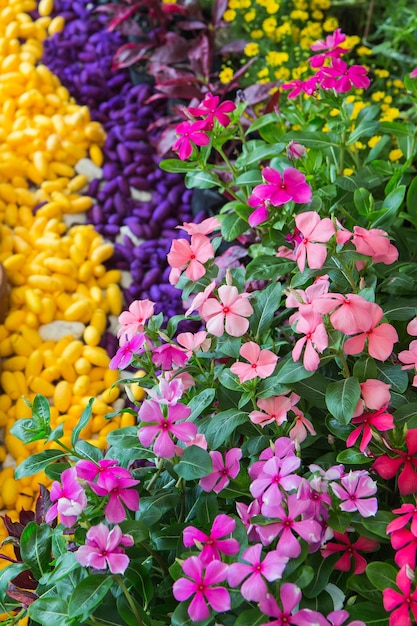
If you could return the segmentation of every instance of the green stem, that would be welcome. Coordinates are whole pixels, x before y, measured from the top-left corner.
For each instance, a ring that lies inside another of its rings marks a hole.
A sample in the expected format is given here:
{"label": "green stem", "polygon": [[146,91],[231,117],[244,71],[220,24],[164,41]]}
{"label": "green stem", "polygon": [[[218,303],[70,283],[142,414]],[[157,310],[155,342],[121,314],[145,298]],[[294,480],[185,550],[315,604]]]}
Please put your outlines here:
{"label": "green stem", "polygon": [[161,558],[158,553],[153,550],[147,543],[143,542],[139,543],[150,555],[159,565],[164,575],[166,576],[170,575],[167,567],[165,563]]}
{"label": "green stem", "polygon": [[342,364],[343,371],[345,378],[350,378],[351,376],[350,370],[348,365],[344,354],[342,350],[339,350],[337,354]]}
{"label": "green stem", "polygon": [[353,293],[357,293],[358,289],[353,277],[351,273],[348,269],[344,263],[342,263],[340,259],[332,255],[332,259],[344,276],[349,283],[353,291]]}
{"label": "green stem", "polygon": [[136,619],[139,626],[144,626],[143,622],[137,610],[135,603],[128,590],[124,583],[123,578],[118,573],[115,577],[124,594],[129,605]]}

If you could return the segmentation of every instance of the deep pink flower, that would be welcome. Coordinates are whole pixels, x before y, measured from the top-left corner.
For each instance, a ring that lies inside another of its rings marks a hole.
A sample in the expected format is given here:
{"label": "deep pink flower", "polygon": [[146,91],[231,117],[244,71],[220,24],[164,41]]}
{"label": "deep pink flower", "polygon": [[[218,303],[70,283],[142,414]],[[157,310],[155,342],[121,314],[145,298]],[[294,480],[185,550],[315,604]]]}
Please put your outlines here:
{"label": "deep pink flower", "polygon": [[306,147],[299,143],[295,141],[290,141],[286,148],[286,155],[289,160],[292,160],[302,158],[306,153]]}
{"label": "deep pink flower", "polygon": [[335,564],[334,568],[338,570],[346,572],[350,571],[353,563],[354,567],[353,575],[357,575],[362,573],[366,570],[367,562],[365,559],[358,551],[374,551],[379,547],[379,542],[363,537],[361,537],[351,544],[349,532],[341,533],[334,531],[334,541],[327,542],[321,550],[321,554],[325,558],[338,552],[343,552],[343,554]]}
{"label": "deep pink flower", "polygon": [[[398,474],[398,486],[399,490],[402,495],[409,495],[417,492],[417,474],[416,470],[417,466],[417,429],[409,429],[405,436],[407,448],[407,452],[396,449],[391,450],[398,456],[392,457],[385,454],[377,458],[372,467],[382,478],[386,480],[392,478]],[[404,466],[400,473],[400,469],[403,464]]]}
{"label": "deep pink flower", "polygon": [[277,550],[272,551],[268,553],[263,561],[261,561],[262,544],[257,544],[248,548],[242,555],[242,560],[250,564],[242,563],[232,563],[229,567],[227,576],[228,582],[231,587],[237,587],[245,579],[239,591],[245,599],[249,601],[259,602],[264,598],[268,590],[264,578],[270,582],[277,580],[282,578],[282,574],[289,559]]}
{"label": "deep pink flower", "polygon": [[144,331],[145,323],[154,315],[154,303],[147,299],[143,300],[139,300],[132,302],[129,306],[128,311],[123,311],[119,316],[118,321],[121,327],[118,331],[117,336],[120,337],[121,335],[126,336],[130,339],[137,333],[141,333]]}
{"label": "deep pink flower", "polygon": [[248,220],[249,225],[253,228],[263,223],[268,220],[269,216],[269,209],[268,211],[269,204],[269,200],[266,199],[262,200],[253,195],[248,199],[248,205],[256,209],[249,215]]}
{"label": "deep pink flower", "polygon": [[[325,617],[320,613],[311,609],[301,609],[294,617],[293,623],[297,626],[343,626],[343,625],[349,617],[348,611],[344,610],[339,610],[333,611]],[[360,620],[354,620],[345,626],[366,626],[366,624]]]}
{"label": "deep pink flower", "polygon": [[190,122],[186,121],[181,123],[176,127],[175,132],[179,136],[172,147],[173,151],[178,151],[178,155],[181,160],[185,160],[189,158],[193,151],[193,144],[200,146],[204,146],[209,145],[210,139],[206,132],[206,123],[203,121]]}
{"label": "deep pink flower", "polygon": [[410,73],[409,72],[409,77],[413,78],[417,78],[417,68],[415,69]]}
{"label": "deep pink flower", "polygon": [[289,454],[281,459],[274,455],[264,463],[261,470],[253,481],[250,487],[250,492],[254,498],[258,498],[262,497],[262,502],[273,503],[280,503],[283,497],[284,492],[288,492],[298,488],[301,480],[301,477],[293,473],[300,467],[301,459],[293,454]]}
{"label": "deep pink flower", "polygon": [[311,67],[316,68],[321,67],[327,58],[338,58],[350,50],[339,45],[346,40],[346,36],[340,29],[336,29],[332,34],[327,36],[325,40],[320,40],[311,45],[310,48],[314,51],[324,51],[320,54],[314,55],[308,59]]}
{"label": "deep pink flower", "polygon": [[109,476],[117,478],[132,478],[131,473],[127,469],[120,466],[119,461],[110,459],[103,459],[96,462],[85,460],[79,460],[76,465],[76,469],[78,478],[84,480],[90,484],[95,483],[101,486],[105,486],[103,480]]}
{"label": "deep pink flower", "polygon": [[292,351],[292,358],[294,362],[299,360],[301,355],[302,350],[305,344],[303,362],[304,368],[308,371],[314,371],[318,368],[320,361],[319,355],[328,347],[328,336],[320,314],[311,309],[298,317],[296,328],[296,333],[302,333],[306,335],[297,341]]}
{"label": "deep pink flower", "polygon": [[240,350],[240,355],[249,361],[249,363],[245,363],[238,361],[231,366],[230,371],[238,376],[240,383],[243,383],[257,377],[264,379],[271,375],[275,368],[278,358],[271,350],[261,350],[260,346],[254,342],[248,342],[243,344]]}
{"label": "deep pink flower", "polygon": [[205,262],[214,257],[214,250],[209,238],[205,235],[198,233],[191,236],[191,242],[185,239],[174,239],[172,243],[170,251],[167,256],[167,260],[170,266],[179,270],[184,270],[187,277],[194,282],[198,280],[206,274]]}
{"label": "deep pink flower", "polygon": [[372,497],[377,491],[377,483],[373,481],[365,470],[359,470],[357,471],[351,471],[346,475],[341,477],[341,485],[333,481],[330,485],[334,493],[341,501],[339,505],[342,511],[352,512],[357,511],[364,517],[375,516],[378,508],[378,501],[376,497]]}
{"label": "deep pink flower", "polygon": [[391,544],[395,552],[394,560],[398,567],[402,567],[407,564],[414,572],[416,567],[417,549],[417,536],[413,534],[410,530],[403,528],[395,531],[391,534]]}
{"label": "deep pink flower", "polygon": [[346,441],[346,446],[349,447],[353,446],[356,442],[361,434],[363,434],[359,448],[361,452],[364,452],[372,438],[373,433],[371,427],[374,427],[376,431],[386,431],[394,428],[393,416],[385,411],[388,405],[385,405],[378,410],[372,413],[366,412],[359,416],[352,419],[351,423],[355,425],[360,424],[348,437]]}
{"label": "deep pink flower", "polygon": [[223,285],[218,289],[219,299],[213,298],[209,298],[202,303],[200,310],[200,315],[206,323],[207,331],[212,334],[218,337],[222,336],[225,331],[230,335],[235,337],[239,337],[245,334],[249,327],[248,317],[253,314],[253,309],[248,300],[249,294],[247,293],[240,294],[235,286]]}
{"label": "deep pink flower", "polygon": [[196,107],[188,107],[188,112],[197,117],[204,117],[205,126],[209,131],[213,128],[215,118],[221,126],[225,127],[230,124],[230,116],[226,114],[233,112],[236,108],[235,104],[231,101],[227,100],[219,104],[220,97],[214,96],[210,93],[207,93],[201,103]]}
{"label": "deep pink flower", "polygon": [[180,578],[174,582],[173,589],[173,594],[176,600],[181,601],[185,601],[194,595],[188,608],[188,613],[191,619],[196,622],[204,620],[208,618],[210,613],[207,603],[217,612],[221,612],[228,611],[231,606],[230,596],[228,591],[223,587],[215,585],[226,580],[227,575],[228,565],[217,560],[212,561],[209,563],[205,572],[203,563],[198,557],[192,556],[182,562],[182,568],[184,572],[189,578]]}
{"label": "deep pink flower", "polygon": [[355,65],[348,67],[346,63],[339,58],[334,58],[331,67],[322,67],[320,71],[320,86],[325,89],[333,89],[338,93],[345,93],[349,91],[354,87],[359,88],[367,88],[370,84],[370,80],[367,75],[368,71],[364,66],[359,65]]}
{"label": "deep pink flower", "polygon": [[221,560],[221,553],[228,555],[233,555],[238,553],[240,549],[240,544],[235,538],[222,539],[225,535],[229,535],[234,531],[236,524],[234,519],[224,514],[218,514],[214,520],[211,531],[208,535],[199,529],[193,526],[186,527],[183,532],[183,542],[186,547],[193,547],[198,544],[202,544],[202,550],[199,557],[205,567],[210,562],[214,560]]}
{"label": "deep pink flower", "polygon": [[292,200],[296,203],[307,203],[311,201],[312,193],[310,186],[306,182],[306,176],[295,168],[287,168],[282,174],[277,170],[271,167],[267,167],[262,170],[262,175],[267,184],[259,184],[254,188],[249,199],[251,207],[261,203],[266,201],[274,206],[280,206]]}
{"label": "deep pink flower", "polygon": [[294,611],[301,600],[302,596],[301,590],[294,583],[285,583],[280,586],[280,602],[282,609],[272,595],[268,593],[261,599],[259,609],[265,614],[271,617],[276,617],[277,619],[267,623],[262,624],[259,626],[287,626],[287,624],[293,625],[297,623],[294,620],[295,615]]}
{"label": "deep pink flower", "polygon": [[144,446],[149,447],[154,443],[153,449],[156,456],[169,459],[175,457],[175,446],[171,436],[177,437],[180,441],[186,442],[195,438],[197,433],[197,427],[194,423],[188,422],[180,424],[176,422],[188,418],[191,413],[191,409],[187,406],[180,403],[170,406],[164,407],[166,415],[163,413],[161,405],[152,400],[146,400],[142,404],[139,410],[138,415],[139,419],[147,425],[141,426],[138,433],[139,439]]}
{"label": "deep pink flower", "polygon": [[109,364],[109,369],[124,369],[129,366],[137,355],[143,352],[143,346],[146,340],[144,333],[132,335],[132,338],[125,341],[117,351],[115,355],[111,360]]}
{"label": "deep pink flower", "polygon": [[234,479],[238,475],[240,468],[240,464],[239,462],[242,457],[242,450],[239,448],[232,448],[225,453],[225,460],[223,460],[222,454],[218,451],[212,451],[209,453],[213,463],[213,472],[199,480],[199,485],[204,491],[208,492],[213,491],[217,494],[224,489],[230,483],[230,479]]}
{"label": "deep pink flower", "polygon": [[79,516],[85,509],[87,505],[87,498],[83,488],[77,480],[77,471],[75,467],[70,467],[62,472],[61,477],[61,483],[54,481],[51,488],[50,495],[51,501],[55,503],[47,512],[45,516],[46,523],[50,523],[59,513],[61,523],[67,527],[73,526],[76,522]]}
{"label": "deep pink flower", "polygon": [[[406,565],[399,570],[396,579],[397,586],[402,593],[390,588],[383,590],[383,601],[384,609],[389,612],[393,611],[390,616],[390,626],[411,626],[417,622],[417,592],[416,588],[411,594],[411,584],[414,577],[414,573],[409,571]],[[409,614],[411,610],[414,620],[411,620]]]}
{"label": "deep pink flower", "polygon": [[318,80],[318,75],[314,75],[305,81],[295,79],[287,83],[281,85],[281,88],[285,90],[291,90],[288,95],[288,99],[293,99],[302,94],[312,95],[315,91],[317,86]]}
{"label": "deep pink flower", "polygon": [[303,237],[296,250],[296,260],[301,272],[305,269],[306,260],[309,267],[313,269],[319,269],[324,265],[327,254],[327,247],[323,244],[329,241],[336,231],[333,222],[328,218],[321,219],[318,213],[314,211],[307,211],[296,216],[295,221],[297,228]]}
{"label": "deep pink flower", "polygon": [[256,516],[260,514],[261,506],[259,499],[255,499],[248,505],[242,502],[236,502],[236,509],[241,520],[245,527],[247,534],[249,542],[255,542],[259,540],[259,537],[255,526],[252,522],[252,517]]}
{"label": "deep pink flower", "polygon": [[128,547],[134,544],[133,538],[129,535],[123,534],[119,526],[115,526],[111,531],[105,524],[101,523],[96,526],[91,527],[87,532],[85,545],[79,547],[75,554],[77,561],[84,566],[100,570],[109,568],[111,574],[124,574],[129,564],[130,559],[125,553],[122,546]]}
{"label": "deep pink flower", "polygon": [[183,349],[170,343],[166,343],[152,350],[152,362],[163,370],[171,370],[173,366],[179,367],[183,367],[188,360],[188,357]]}
{"label": "deep pink flower", "polygon": [[400,516],[389,523],[386,530],[387,534],[402,528],[411,521],[411,532],[417,537],[417,504],[403,503],[400,508],[395,509],[394,508],[392,512],[397,515]]}
{"label": "deep pink flower", "polygon": [[99,483],[89,483],[92,490],[98,495],[102,497],[110,496],[104,510],[105,519],[109,523],[120,523],[126,519],[126,512],[124,506],[130,510],[135,511],[139,510],[139,494],[133,487],[141,482],[131,477],[121,477],[107,473],[101,475]]}

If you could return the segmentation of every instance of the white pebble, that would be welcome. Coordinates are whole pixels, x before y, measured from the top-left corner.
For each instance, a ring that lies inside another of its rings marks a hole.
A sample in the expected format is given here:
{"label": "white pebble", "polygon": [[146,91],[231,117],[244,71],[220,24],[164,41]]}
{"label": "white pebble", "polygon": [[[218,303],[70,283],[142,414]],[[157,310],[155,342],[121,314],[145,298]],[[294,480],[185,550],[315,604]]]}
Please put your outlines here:
{"label": "white pebble", "polygon": [[96,178],[102,178],[103,169],[99,167],[94,164],[91,160],[87,158],[83,158],[78,161],[74,168],[77,174],[81,174],[86,175],[89,181],[90,181]]}
{"label": "white pebble", "polygon": [[43,341],[52,341],[56,342],[67,336],[71,336],[75,339],[80,339],[82,336],[86,326],[80,322],[74,322],[57,320],[50,323],[46,324],[40,326],[38,331]]}

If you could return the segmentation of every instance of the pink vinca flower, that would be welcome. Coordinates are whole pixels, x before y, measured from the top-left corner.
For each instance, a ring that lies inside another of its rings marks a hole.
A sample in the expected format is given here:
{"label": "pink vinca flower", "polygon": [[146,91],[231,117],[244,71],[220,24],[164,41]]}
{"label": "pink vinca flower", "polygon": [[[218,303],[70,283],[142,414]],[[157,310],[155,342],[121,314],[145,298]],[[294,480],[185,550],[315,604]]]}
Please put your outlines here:
{"label": "pink vinca flower", "polygon": [[358,226],[355,226],[352,242],[355,246],[358,253],[372,257],[372,261],[375,263],[391,264],[397,260],[399,254],[397,248],[391,244],[387,232],[379,229],[372,229],[368,230]]}
{"label": "pink vinca flower", "polygon": [[417,551],[417,536],[415,535],[409,530],[405,528],[402,528],[391,533],[391,543],[392,547],[395,552],[394,560],[397,566],[400,567],[407,565],[414,571],[416,567]]}
{"label": "pink vinca flower", "polygon": [[250,487],[250,492],[254,498],[262,498],[262,502],[271,503],[280,503],[284,497],[284,493],[297,489],[301,481],[301,477],[293,473],[299,468],[301,462],[300,458],[291,453],[280,459],[276,456],[273,456],[263,463],[261,470],[257,474]]}
{"label": "pink vinca flower", "polygon": [[111,459],[103,459],[96,462],[85,460],[79,460],[76,465],[76,469],[78,478],[86,481],[89,485],[95,483],[101,486],[105,485],[105,479],[109,477],[116,478],[132,478],[131,473],[125,468],[119,466],[119,461]]}
{"label": "pink vinca flower", "polygon": [[302,158],[306,153],[306,147],[299,143],[295,141],[290,141],[286,148],[286,155],[289,160],[292,160]]}
{"label": "pink vinca flower", "polygon": [[200,315],[206,323],[207,331],[215,336],[219,337],[223,335],[225,331],[230,335],[235,337],[239,337],[245,334],[249,327],[248,317],[253,314],[253,309],[248,300],[249,294],[239,294],[236,286],[223,285],[218,289],[219,301],[215,298],[209,298],[202,303],[200,310]]}
{"label": "pink vinca flower", "polygon": [[261,411],[256,410],[252,411],[249,415],[250,420],[254,423],[264,427],[269,424],[274,422],[278,425],[280,425],[287,420],[287,412],[299,401],[300,397],[293,393],[289,397],[284,395],[280,396],[274,396],[269,398],[257,400],[257,405]]}
{"label": "pink vinca flower", "polygon": [[65,527],[70,527],[74,525],[78,519],[79,515],[84,511],[87,506],[87,498],[83,488],[77,480],[77,471],[75,467],[70,467],[62,472],[61,477],[61,483],[54,481],[51,488],[50,495],[51,501],[55,503],[47,512],[45,516],[46,523],[50,523],[59,513],[61,522]]}
{"label": "pink vinca flower", "polygon": [[86,567],[91,567],[98,570],[109,569],[112,574],[124,574],[129,564],[130,559],[125,553],[123,547],[128,547],[134,544],[133,538],[129,535],[123,534],[119,526],[115,526],[111,531],[105,524],[101,523],[96,526],[91,527],[87,532],[85,545],[79,547],[75,554],[77,561],[82,565]]}
{"label": "pink vinca flower", "polygon": [[209,238],[205,235],[197,233],[191,236],[191,243],[184,239],[174,239],[171,246],[171,249],[167,256],[168,263],[173,268],[181,271],[185,269],[185,273],[188,278],[193,281],[197,281],[206,274],[205,262],[214,257],[214,250]]}
{"label": "pink vinca flower", "polygon": [[[409,349],[401,351],[398,355],[398,359],[404,364],[402,367],[403,370],[410,369],[417,369],[417,340],[413,340],[409,345]],[[416,387],[417,385],[417,376],[415,376],[412,385]]]}
{"label": "pink vinca flower", "polygon": [[377,311],[381,308],[374,303],[366,301],[362,296],[351,294],[344,295],[336,293],[329,293],[321,296],[315,301],[315,309],[321,313],[325,314],[332,312],[330,316],[330,322],[335,329],[347,335],[352,335],[356,333],[362,333],[364,329],[369,327],[369,319],[376,315],[375,307]]}
{"label": "pink vinca flower", "polygon": [[182,568],[188,578],[183,577],[174,582],[173,589],[174,598],[178,601],[185,601],[194,596],[191,601],[187,610],[191,620],[198,622],[206,619],[211,615],[207,603],[217,612],[221,612],[228,611],[231,606],[230,596],[228,591],[223,587],[218,585],[218,583],[225,581],[227,576],[228,565],[217,560],[211,561],[208,565],[205,572],[203,563],[197,556],[193,556],[182,562]]}
{"label": "pink vinca flower", "polygon": [[131,489],[141,482],[131,477],[122,477],[109,474],[102,474],[100,483],[89,483],[92,490],[98,495],[102,497],[110,496],[104,509],[104,513],[106,521],[113,524],[120,523],[126,519],[126,514],[125,507],[133,511],[139,510],[139,494],[135,489]]}
{"label": "pink vinca flower", "polygon": [[348,623],[350,624],[345,624],[346,620],[349,619],[349,613],[345,610],[338,610],[330,612],[326,618],[323,614],[311,609],[302,609],[295,615],[293,623],[297,626],[344,626],[367,626],[362,620],[355,620]]}
{"label": "pink vinca flower", "polygon": [[370,497],[375,495],[377,491],[377,483],[373,481],[365,470],[359,470],[357,471],[351,471],[341,478],[340,484],[333,482],[330,485],[334,493],[341,501],[339,505],[342,511],[352,512],[357,511],[364,517],[375,516],[378,508],[378,501],[376,497]]}
{"label": "pink vinca flower", "polygon": [[390,404],[391,400],[391,396],[390,391],[391,385],[376,379],[369,379],[360,384],[361,393],[361,397],[359,400],[354,412],[353,417],[357,417],[361,415],[365,412],[365,408],[372,410],[379,410],[385,406]]}
{"label": "pink vinca flower", "polygon": [[164,378],[160,378],[157,388],[147,389],[147,392],[151,399],[162,405],[176,405],[181,398],[184,392],[184,385],[181,379],[175,378],[172,380],[167,380]]}
{"label": "pink vinca flower", "polygon": [[189,107],[188,112],[197,117],[204,117],[205,127],[210,131],[214,125],[214,120],[217,120],[220,125],[224,127],[228,126],[230,123],[230,116],[227,114],[233,112],[236,108],[235,104],[231,101],[227,100],[219,104],[220,96],[214,96],[210,93],[207,93],[201,103],[196,107]]}
{"label": "pink vinca flower", "polygon": [[211,217],[204,220],[199,223],[188,222],[184,222],[181,226],[176,226],[177,229],[181,229],[186,231],[190,235],[200,234],[205,235],[211,234],[215,230],[221,229],[221,225],[217,217]]}
{"label": "pink vinca flower", "polygon": [[256,342],[246,342],[240,349],[240,355],[249,361],[249,363],[237,362],[232,365],[230,369],[232,373],[236,374],[239,377],[240,384],[258,377],[264,379],[271,375],[275,368],[278,358],[271,350],[262,350]]}
{"label": "pink vinca flower", "polygon": [[396,518],[391,522],[388,525],[386,530],[387,534],[400,529],[407,525],[411,521],[411,532],[417,537],[417,502],[412,503],[403,503],[400,508],[395,509],[394,508],[392,512],[396,515],[401,516]]}
{"label": "pink vinca flower", "polygon": [[271,167],[267,167],[262,170],[262,175],[266,183],[258,185],[254,188],[249,199],[249,206],[256,206],[265,202],[277,207],[283,205],[291,200],[300,204],[311,202],[312,192],[310,187],[306,182],[306,176],[295,168],[287,168],[282,174],[277,170]]}
{"label": "pink vinca flower", "polygon": [[314,371],[318,368],[320,361],[319,355],[328,347],[328,336],[320,314],[317,313],[313,310],[311,310],[300,316],[297,322],[296,329],[296,333],[302,333],[306,335],[297,341],[292,351],[292,358],[294,362],[299,361],[303,347],[305,346],[303,361],[304,368],[308,371]]}
{"label": "pink vinca flower", "polygon": [[179,367],[183,367],[188,360],[188,357],[183,349],[173,344],[168,343],[157,347],[152,350],[152,362],[163,370],[171,370],[173,366]]}
{"label": "pink vinca flower", "polygon": [[268,593],[260,600],[260,610],[268,616],[277,618],[277,619],[267,623],[262,624],[259,626],[281,626],[294,625],[298,622],[294,621],[297,614],[296,609],[301,600],[302,596],[301,590],[294,583],[285,583],[280,586],[279,595],[280,593],[280,607],[272,594]]}
{"label": "pink vinca flower", "polygon": [[394,428],[394,423],[393,416],[385,411],[388,405],[385,405],[373,413],[366,412],[359,416],[353,418],[351,422],[354,425],[360,424],[348,437],[346,441],[346,446],[350,447],[354,445],[362,433],[362,438],[359,448],[361,452],[364,452],[372,438],[373,434],[372,428],[374,428],[377,432],[390,430]]}
{"label": "pink vinca flower", "polygon": [[236,502],[236,509],[239,516],[242,522],[245,527],[249,541],[254,543],[259,540],[258,534],[254,524],[252,522],[252,518],[260,514],[261,508],[261,504],[258,499],[252,501],[249,505],[241,502]]}
{"label": "pink vinca flower", "polygon": [[310,46],[311,50],[315,51],[319,51],[322,53],[312,56],[308,60],[312,68],[320,68],[328,58],[338,58],[350,50],[339,45],[346,40],[346,36],[338,27],[332,34],[327,36],[325,40],[319,40]]}
{"label": "pink vinca flower", "polygon": [[201,351],[206,353],[209,349],[211,344],[211,339],[207,337],[207,331],[198,331],[200,332],[193,333],[189,332],[181,333],[177,336],[177,340],[179,344],[187,350],[186,354],[189,357],[195,352]]}
{"label": "pink vinca flower", "polygon": [[354,355],[358,354],[364,350],[366,340],[368,344],[367,347],[369,355],[378,360],[384,361],[388,359],[392,352],[394,343],[398,342],[398,335],[395,329],[391,324],[385,323],[379,324],[383,314],[383,310],[377,304],[371,303],[373,307],[370,307],[370,315],[365,326],[361,327],[363,332],[346,340],[344,346],[344,352],[349,355]]}
{"label": "pink vinca flower", "polygon": [[287,83],[281,85],[281,89],[287,90],[291,90],[288,95],[288,99],[293,99],[303,94],[312,95],[315,91],[317,86],[318,80],[318,75],[314,75],[305,81],[299,79],[295,79]]}
{"label": "pink vinca flower", "polygon": [[191,156],[194,147],[193,144],[200,146],[204,146],[209,145],[210,139],[206,132],[206,123],[203,121],[190,122],[186,121],[181,123],[176,127],[175,132],[179,136],[172,147],[173,151],[178,151],[178,155],[181,160],[186,160]]}
{"label": "pink vinca flower", "polygon": [[111,360],[109,364],[109,369],[124,369],[130,365],[136,356],[144,352],[143,347],[146,341],[145,334],[134,334],[131,339],[126,340],[117,351],[115,355]]}
{"label": "pink vinca flower", "polygon": [[186,405],[179,403],[172,406],[163,407],[159,404],[152,400],[145,400],[140,407],[138,414],[139,420],[145,424],[141,426],[138,433],[139,439],[145,447],[149,447],[153,444],[153,449],[156,456],[168,459],[175,457],[175,446],[171,436],[173,436],[186,443],[196,437],[197,433],[197,426],[193,423],[187,423],[178,424],[179,421],[187,419],[191,413],[191,409]]}
{"label": "pink vinca flower", "polygon": [[238,475],[240,468],[240,464],[239,462],[242,457],[242,452],[240,448],[232,448],[225,453],[225,460],[223,460],[222,454],[218,451],[213,451],[209,453],[213,464],[213,472],[199,480],[199,485],[204,491],[208,492],[213,491],[217,494],[224,489],[230,483],[230,479],[234,479]]}
{"label": "pink vinca flower", "polygon": [[130,340],[136,333],[143,333],[146,321],[154,315],[154,303],[147,299],[143,300],[138,300],[130,303],[128,311],[123,311],[119,316],[118,321],[121,327],[118,331],[117,336],[126,336]]}
{"label": "pink vinca flower", "polygon": [[351,543],[349,533],[341,533],[334,531],[334,541],[327,542],[321,550],[321,554],[325,558],[338,552],[343,553],[333,567],[337,570],[349,572],[354,565],[353,575],[357,575],[361,574],[365,571],[367,564],[367,560],[357,551],[371,552],[375,551],[379,546],[379,542],[364,537],[360,537],[353,543]]}
{"label": "pink vinca flower", "polygon": [[328,218],[321,219],[317,212],[313,211],[298,214],[295,219],[295,223],[303,238],[296,249],[296,260],[301,272],[305,269],[306,260],[309,267],[313,269],[319,269],[324,265],[327,254],[327,247],[323,244],[329,241],[336,231],[332,221]]}
{"label": "pink vinca flower", "polygon": [[[402,495],[409,495],[417,493],[417,429],[409,429],[405,436],[407,451],[392,449],[392,452],[396,453],[397,457],[391,457],[385,454],[377,458],[372,467],[382,478],[386,480],[398,475],[398,486],[399,490]],[[402,465],[404,465],[403,469],[399,472]]]}
{"label": "pink vinca flower", "polygon": [[242,555],[242,560],[248,563],[233,563],[229,566],[227,578],[228,582],[231,587],[237,587],[245,580],[240,588],[240,592],[247,601],[259,602],[264,598],[268,590],[265,579],[271,582],[282,578],[282,574],[289,559],[277,550],[272,551],[267,554],[263,561],[261,561],[262,544],[257,544],[248,548]]}
{"label": "pink vinca flower", "polygon": [[[383,590],[383,604],[384,608],[387,612],[391,612],[390,619],[390,626],[411,626],[417,622],[417,589],[412,590],[412,583],[414,580],[414,573],[409,567],[405,566],[400,569],[397,575],[396,580],[397,586],[400,592],[393,589],[389,588]],[[410,620],[410,610],[414,619]]]}
{"label": "pink vinca flower", "polygon": [[317,434],[312,423],[309,419],[305,417],[304,413],[296,407],[292,409],[295,414],[295,422],[289,432],[289,437],[295,441],[299,444],[303,442],[307,437],[309,432],[313,436]]}
{"label": "pink vinca flower", "polygon": [[370,84],[370,80],[367,75],[368,71],[364,66],[359,65],[355,65],[348,67],[346,63],[340,59],[332,59],[332,67],[322,67],[320,71],[320,86],[324,89],[333,89],[338,93],[345,93],[349,91],[354,87],[359,88],[367,88]]}
{"label": "pink vinca flower", "polygon": [[417,68],[415,69],[410,73],[409,72],[409,77],[412,78],[417,78]]}
{"label": "pink vinca flower", "polygon": [[214,520],[211,531],[208,535],[199,529],[193,526],[186,527],[183,532],[183,542],[186,547],[203,546],[199,557],[205,567],[210,562],[214,560],[221,560],[221,553],[228,555],[233,555],[238,553],[240,549],[240,545],[238,541],[232,538],[222,539],[225,535],[229,535],[234,531],[236,524],[234,519],[224,514],[218,514]]}

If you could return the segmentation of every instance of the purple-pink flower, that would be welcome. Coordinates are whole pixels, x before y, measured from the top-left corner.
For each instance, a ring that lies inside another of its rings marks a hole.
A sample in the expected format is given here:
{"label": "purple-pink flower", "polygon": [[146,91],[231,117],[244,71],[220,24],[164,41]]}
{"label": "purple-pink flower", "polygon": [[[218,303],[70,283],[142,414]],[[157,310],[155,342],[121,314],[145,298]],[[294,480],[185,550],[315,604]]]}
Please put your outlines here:
{"label": "purple-pink flower", "polygon": [[240,548],[239,542],[233,538],[221,539],[234,531],[236,524],[234,519],[224,514],[220,514],[215,517],[210,533],[208,535],[199,529],[193,526],[186,527],[183,532],[183,542],[186,547],[203,546],[199,558],[205,566],[212,561],[221,559],[221,553],[228,555],[233,555],[239,552]]}
{"label": "purple-pink flower", "polygon": [[61,523],[65,526],[70,527],[75,524],[79,516],[85,509],[87,505],[87,498],[83,488],[77,480],[77,471],[75,467],[70,467],[62,472],[61,477],[61,483],[54,481],[51,488],[50,495],[51,501],[55,503],[47,512],[45,516],[46,523],[50,523],[59,513]]}
{"label": "purple-pink flower", "polygon": [[281,579],[286,565],[289,559],[280,552],[276,550],[269,552],[262,562],[261,558],[262,544],[257,544],[248,548],[242,555],[242,560],[248,563],[234,563],[230,565],[227,576],[230,587],[237,587],[245,579],[240,589],[242,596],[249,601],[259,602],[263,599],[268,591],[264,578],[270,582]]}
{"label": "purple-pink flower", "polygon": [[284,626],[297,624],[293,617],[298,614],[294,611],[301,600],[302,596],[301,590],[294,583],[285,583],[280,586],[280,607],[272,594],[267,593],[260,601],[260,610],[268,616],[278,618],[277,620],[259,625],[261,626]]}
{"label": "purple-pink flower", "polygon": [[95,483],[89,483],[92,490],[99,496],[104,497],[110,496],[104,510],[105,519],[109,523],[120,523],[126,519],[126,514],[125,507],[136,512],[139,508],[139,494],[135,489],[131,489],[141,482],[131,477],[123,477],[108,473],[101,476],[99,482]]}
{"label": "purple-pink flower", "polygon": [[120,338],[121,346],[117,351],[115,355],[111,360],[109,364],[109,369],[123,369],[129,366],[132,362],[135,356],[143,352],[142,348],[146,340],[145,334],[140,333],[133,336],[129,339],[127,334],[125,342],[122,335]]}
{"label": "purple-pink flower", "polygon": [[189,107],[186,111],[197,117],[204,117],[205,128],[210,131],[213,127],[215,118],[221,126],[225,127],[230,124],[230,116],[226,114],[233,112],[236,108],[235,104],[231,101],[227,100],[219,104],[219,96],[214,96],[210,93],[207,93],[201,103],[196,107]]}
{"label": "purple-pink flower", "polygon": [[359,88],[367,88],[370,84],[370,80],[367,75],[368,71],[364,66],[359,65],[355,65],[348,67],[346,63],[339,58],[334,58],[330,67],[322,67],[320,71],[320,86],[325,89],[333,89],[338,93],[345,93],[349,91],[354,87]]}
{"label": "purple-pink flower", "polygon": [[133,537],[123,534],[119,526],[115,526],[111,531],[105,524],[101,523],[96,526],[91,527],[87,532],[85,545],[79,547],[75,554],[77,560],[81,565],[99,570],[108,568],[112,574],[123,574],[126,570],[129,564],[130,559],[125,553],[122,546],[126,547],[134,545]]}
{"label": "purple-pink flower", "polygon": [[153,349],[152,354],[152,362],[163,370],[171,370],[173,366],[179,367],[183,367],[188,360],[188,357],[184,350],[170,343],[166,343]]}
{"label": "purple-pink flower", "polygon": [[213,451],[209,453],[213,463],[213,470],[209,475],[202,478],[199,483],[200,487],[207,492],[213,491],[218,494],[229,484],[230,480],[236,478],[240,469],[240,464],[239,462],[242,456],[242,452],[240,448],[232,448],[225,453],[225,460],[223,460],[222,454],[218,451]]}
{"label": "purple-pink flower", "polygon": [[341,500],[340,507],[342,511],[352,512],[357,511],[364,517],[368,517],[376,515],[378,508],[378,501],[376,497],[370,497],[375,495],[377,491],[377,483],[373,481],[365,470],[360,470],[356,471],[351,471],[340,479],[340,484],[333,482],[330,485],[335,495]]}
{"label": "purple-pink flower", "polygon": [[228,611],[231,606],[230,593],[223,587],[218,585],[218,583],[225,581],[227,576],[228,565],[217,560],[211,561],[204,572],[204,564],[198,557],[193,556],[182,562],[182,568],[188,578],[182,577],[175,581],[173,587],[173,594],[175,599],[179,601],[185,601],[194,596],[191,601],[187,610],[189,615],[192,620],[197,622],[207,619],[210,615],[210,611],[207,603],[217,612],[221,612]]}
{"label": "purple-pink flower", "polygon": [[196,437],[197,433],[197,426],[193,423],[188,422],[179,424],[177,422],[188,418],[191,413],[191,409],[186,405],[179,403],[171,406],[163,407],[153,400],[146,400],[142,404],[139,410],[138,415],[140,421],[146,423],[140,427],[138,435],[141,442],[144,446],[149,447],[153,444],[153,449],[156,456],[168,459],[175,457],[175,445],[172,439],[172,436],[186,443]]}

